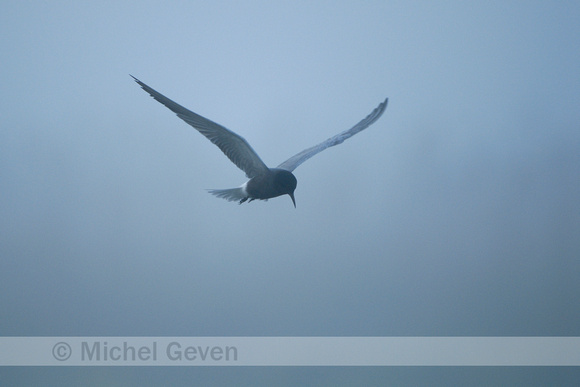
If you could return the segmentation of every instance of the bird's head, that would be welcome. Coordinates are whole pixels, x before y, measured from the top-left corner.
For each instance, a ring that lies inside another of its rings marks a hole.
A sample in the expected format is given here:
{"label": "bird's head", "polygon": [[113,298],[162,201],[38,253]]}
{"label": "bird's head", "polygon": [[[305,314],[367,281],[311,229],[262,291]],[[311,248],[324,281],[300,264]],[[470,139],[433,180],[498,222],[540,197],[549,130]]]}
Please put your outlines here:
{"label": "bird's head", "polygon": [[281,195],[288,194],[292,200],[295,208],[296,206],[294,192],[296,188],[297,184],[297,180],[294,175],[290,172],[286,170],[280,169],[275,170],[274,182],[277,192]]}

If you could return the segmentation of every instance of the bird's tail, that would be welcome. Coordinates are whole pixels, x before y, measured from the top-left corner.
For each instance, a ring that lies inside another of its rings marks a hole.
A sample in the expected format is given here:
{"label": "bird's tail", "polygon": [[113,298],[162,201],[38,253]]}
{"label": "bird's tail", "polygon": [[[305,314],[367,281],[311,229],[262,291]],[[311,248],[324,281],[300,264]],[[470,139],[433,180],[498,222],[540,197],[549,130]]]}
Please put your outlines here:
{"label": "bird's tail", "polygon": [[208,190],[208,192],[220,198],[225,199],[229,201],[238,201],[241,203],[247,200],[248,198],[247,194],[242,186],[237,188],[227,189],[216,189]]}

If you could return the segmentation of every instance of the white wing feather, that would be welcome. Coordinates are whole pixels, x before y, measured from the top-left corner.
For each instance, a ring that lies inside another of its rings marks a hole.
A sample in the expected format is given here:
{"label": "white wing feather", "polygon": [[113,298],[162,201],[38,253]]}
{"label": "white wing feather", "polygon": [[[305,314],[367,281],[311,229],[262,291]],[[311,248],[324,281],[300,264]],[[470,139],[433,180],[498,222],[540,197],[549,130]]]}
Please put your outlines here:
{"label": "white wing feather", "polygon": [[388,98],[387,98],[365,118],[351,128],[340,133],[314,146],[304,150],[280,164],[277,168],[284,169],[291,172],[301,164],[315,155],[328,148],[342,143],[347,139],[353,136],[368,127],[381,117],[387,106]]}

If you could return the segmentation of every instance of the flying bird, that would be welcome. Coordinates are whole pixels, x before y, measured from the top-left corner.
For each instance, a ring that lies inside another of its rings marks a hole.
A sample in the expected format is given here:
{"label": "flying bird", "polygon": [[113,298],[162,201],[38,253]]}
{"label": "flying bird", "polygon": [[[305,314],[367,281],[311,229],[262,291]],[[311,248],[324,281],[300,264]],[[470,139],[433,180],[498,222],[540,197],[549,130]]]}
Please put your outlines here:
{"label": "flying bird", "polygon": [[295,208],[296,206],[294,194],[298,181],[292,173],[299,165],[315,155],[328,148],[339,144],[368,127],[380,118],[387,106],[388,98],[378,105],[369,115],[354,126],[312,147],[306,149],[291,157],[274,168],[268,168],[258,155],[244,138],[222,126],[191,111],[171,100],[131,75],[134,80],[152,97],[175,113],[184,121],[196,129],[213,143],[239,168],[244,171],[249,180],[238,188],[208,190],[211,194],[229,201],[237,201],[241,204],[249,200],[249,202],[256,199],[265,200],[287,194],[292,200]]}

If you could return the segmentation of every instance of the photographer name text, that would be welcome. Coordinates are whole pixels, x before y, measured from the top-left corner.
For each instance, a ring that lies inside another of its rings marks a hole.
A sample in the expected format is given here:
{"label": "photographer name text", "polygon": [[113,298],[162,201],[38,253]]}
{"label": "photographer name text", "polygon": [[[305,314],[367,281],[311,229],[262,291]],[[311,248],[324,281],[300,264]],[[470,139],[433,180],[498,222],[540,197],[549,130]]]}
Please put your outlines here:
{"label": "photographer name text", "polygon": [[155,341],[142,345],[133,345],[126,341],[119,343],[111,343],[107,341],[84,341],[80,343],[79,353],[81,362],[147,362],[168,361],[181,362],[185,361],[190,362],[234,362],[238,361],[238,348],[235,346],[212,346],[188,345],[175,341],[170,342],[166,344],[159,344]]}

